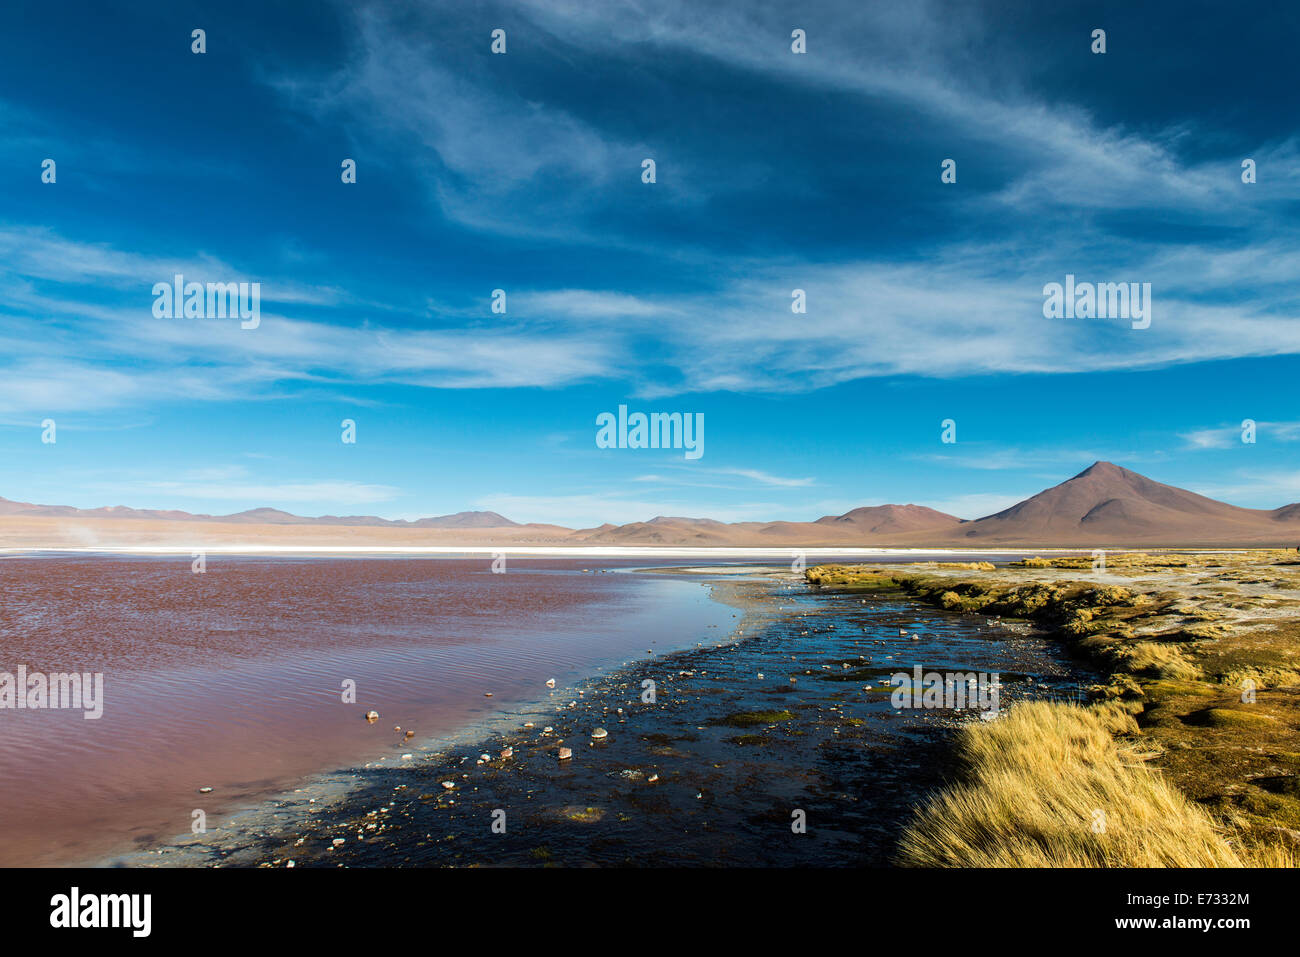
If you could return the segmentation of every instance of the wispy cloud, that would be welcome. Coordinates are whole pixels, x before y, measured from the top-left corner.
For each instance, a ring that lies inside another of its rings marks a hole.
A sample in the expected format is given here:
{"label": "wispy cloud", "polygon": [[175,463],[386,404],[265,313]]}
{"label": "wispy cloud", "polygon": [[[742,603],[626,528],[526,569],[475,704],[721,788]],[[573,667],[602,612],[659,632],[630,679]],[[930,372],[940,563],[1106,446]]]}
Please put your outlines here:
{"label": "wispy cloud", "polygon": [[[1197,450],[1216,449],[1228,449],[1243,445],[1243,437],[1246,433],[1246,426],[1244,422],[1240,424],[1195,430],[1179,434],[1186,448]],[[1256,442],[1289,442],[1300,441],[1300,422],[1256,422],[1254,432]]]}

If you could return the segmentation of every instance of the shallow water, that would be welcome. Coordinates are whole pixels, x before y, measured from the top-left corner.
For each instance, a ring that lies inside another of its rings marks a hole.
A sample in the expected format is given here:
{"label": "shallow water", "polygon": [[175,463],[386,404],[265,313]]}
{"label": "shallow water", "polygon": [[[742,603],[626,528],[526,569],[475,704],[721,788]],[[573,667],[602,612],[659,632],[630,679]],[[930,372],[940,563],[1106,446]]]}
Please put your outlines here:
{"label": "shallow water", "polygon": [[[512,561],[505,574],[491,574],[490,560],[208,558],[206,574],[193,574],[186,558],[10,558],[0,562],[0,671],[103,672],[104,717],[86,721],[79,711],[0,709],[0,865],[77,863],[134,846],[146,847],[188,831],[196,808],[217,823],[229,810],[289,789],[305,775],[422,752],[484,716],[536,697],[548,677],[565,683],[717,632],[733,619],[696,580],[635,572],[628,563],[603,563],[599,572],[581,560]],[[356,703],[342,702],[343,680],[356,681]],[[372,725],[362,718],[372,707],[382,716]]]}
{"label": "shallow water", "polygon": [[[854,866],[887,864],[914,804],[952,772],[949,749],[953,729],[964,720],[978,720],[971,711],[897,710],[883,686],[889,675],[919,665],[926,671],[999,672],[1002,708],[1024,698],[1072,696],[1079,673],[1047,639],[1030,632],[893,599],[818,591],[800,583],[747,582],[733,586],[748,611],[742,625],[722,642],[644,661],[560,695],[541,712],[522,711],[480,738],[449,747],[416,766],[373,768],[354,775],[351,793],[334,805],[313,804],[308,788],[193,845],[166,849],[153,863],[302,866],[558,865],[565,866]],[[644,681],[655,681],[655,702],[643,701]],[[591,739],[596,726],[609,730],[603,741]],[[561,745],[573,749],[572,759],[558,760]],[[800,834],[793,826],[801,814],[806,827]]]}

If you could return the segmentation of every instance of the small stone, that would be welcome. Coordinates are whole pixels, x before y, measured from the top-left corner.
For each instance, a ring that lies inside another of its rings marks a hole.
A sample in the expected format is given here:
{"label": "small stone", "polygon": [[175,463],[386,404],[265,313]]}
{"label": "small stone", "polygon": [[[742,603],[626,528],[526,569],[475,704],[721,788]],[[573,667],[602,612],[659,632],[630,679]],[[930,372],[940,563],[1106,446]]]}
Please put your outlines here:
{"label": "small stone", "polygon": [[345,842],[345,838],[335,838],[332,842],[332,846],[335,847],[342,846]]}
{"label": "small stone", "polygon": [[486,697],[491,697],[494,695],[490,692],[485,692],[484,695]]}
{"label": "small stone", "polygon": [[405,740],[409,740],[415,736],[415,732],[409,730],[405,732],[404,737]]}
{"label": "small stone", "polygon": [[512,747],[508,747],[503,749],[501,753],[501,757],[503,760],[512,758],[514,753]]}
{"label": "small stone", "polygon": [[414,755],[410,753],[406,753],[400,756],[402,760],[412,760]]}
{"label": "small stone", "polygon": [[572,752],[571,748],[565,747],[561,747],[558,751],[558,759],[561,761],[567,760],[572,758]]}
{"label": "small stone", "polygon": [[200,793],[211,793],[213,790],[213,788],[209,786],[205,786],[198,789]]}
{"label": "small stone", "polygon": [[452,790],[455,786],[455,782],[451,781],[444,781],[440,783],[442,787],[447,790]]}
{"label": "small stone", "polygon": [[648,779],[648,783],[656,783],[659,779],[659,775],[656,773],[651,775]]}
{"label": "small stone", "polygon": [[365,718],[368,722],[373,724],[380,716],[378,712],[374,710],[371,710],[366,713]]}
{"label": "small stone", "polygon": [[608,733],[605,728],[597,727],[592,731],[591,738],[598,740],[606,738]]}
{"label": "small stone", "polygon": [[549,688],[553,688],[556,686],[556,682],[554,678],[546,680],[546,686]]}

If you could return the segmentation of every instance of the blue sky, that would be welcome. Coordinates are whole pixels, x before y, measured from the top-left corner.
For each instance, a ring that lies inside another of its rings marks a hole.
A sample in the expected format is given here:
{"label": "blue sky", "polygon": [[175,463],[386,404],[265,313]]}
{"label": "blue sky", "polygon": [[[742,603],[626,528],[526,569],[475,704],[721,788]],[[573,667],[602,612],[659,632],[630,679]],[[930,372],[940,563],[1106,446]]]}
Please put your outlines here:
{"label": "blue sky", "polygon": [[[17,3],[0,46],[0,495],[16,500],[228,512],[265,504],[300,512],[409,517],[488,507],[517,520],[586,525],[678,513],[726,519],[807,519],[879,502],[920,502],[969,518],[992,512],[1103,459],[1239,504],[1267,508],[1299,500],[1300,163],[1293,61],[1300,20],[1294,5],[1104,4],[629,3],[528,2],[131,4]],[[597,448],[595,418],[618,408],[705,414],[705,455],[690,462],[678,451]],[[1152,283],[1153,323],[1043,318],[1043,287],[1065,278]],[[189,280],[260,282],[262,323],[154,317],[152,287],[180,272]],[[1107,53],[1090,53],[1092,29],[1107,30]],[[1239,441],[1244,418],[1259,422],[1256,444]],[[342,419],[357,421],[356,445],[340,442]],[[192,29],[206,29],[207,53],[191,53]],[[807,54],[790,52],[793,29],[807,31]],[[794,288],[807,291],[807,314],[790,312]],[[357,183],[339,181],[344,158],[357,161]],[[507,54],[489,52],[495,28],[506,30]],[[957,183],[939,181],[945,158],[957,160]],[[1241,182],[1242,159],[1255,159],[1258,182]],[[957,443],[940,443],[945,418],[957,421]],[[40,442],[43,419],[57,421],[57,442]],[[41,183],[43,159],[57,161],[57,182]],[[656,160],[657,182],[641,182],[642,159]],[[496,288],[508,295],[504,316],[489,308]]]}

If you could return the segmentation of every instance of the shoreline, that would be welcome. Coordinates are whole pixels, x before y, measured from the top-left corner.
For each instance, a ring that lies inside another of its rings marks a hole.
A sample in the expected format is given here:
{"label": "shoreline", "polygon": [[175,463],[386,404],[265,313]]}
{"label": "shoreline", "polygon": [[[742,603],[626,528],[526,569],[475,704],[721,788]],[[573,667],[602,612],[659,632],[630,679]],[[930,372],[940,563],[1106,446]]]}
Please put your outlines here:
{"label": "shoreline", "polygon": [[[952,712],[895,712],[876,677],[896,656],[993,654],[1007,671],[1009,700],[1041,697],[1078,677],[1037,636],[1010,629],[994,643],[951,613],[932,614],[911,601],[869,607],[856,601],[825,601],[789,571],[752,569],[749,578],[710,583],[715,599],[739,609],[733,633],[582,681],[542,712],[507,714],[471,743],[468,736],[411,765],[369,770],[334,804],[311,804],[308,794],[290,795],[218,838],[168,847],[128,862],[141,865],[278,866],[596,866],[835,865],[888,865],[915,802],[944,781],[953,732],[972,717]],[[805,808],[813,823],[804,841],[790,842],[790,807]],[[899,624],[926,631],[924,645],[897,636]],[[510,822],[506,833],[495,834],[489,828],[497,811]],[[657,699],[646,706],[642,690],[647,679],[655,681]],[[573,750],[572,758],[558,759],[561,747]]]}
{"label": "shoreline", "polygon": [[[214,840],[177,834],[141,850],[112,852],[86,860],[83,866],[98,867],[158,866],[161,855],[194,856],[195,860],[167,862],[171,866],[215,865],[230,842],[237,842],[282,824],[288,816],[318,814],[345,805],[366,787],[366,773],[407,770],[446,754],[501,735],[525,721],[539,722],[553,713],[554,700],[584,695],[588,684],[655,658],[667,658],[689,650],[686,644],[651,653],[651,657],[599,665],[563,684],[474,720],[452,732],[405,742],[401,750],[416,756],[411,763],[402,761],[391,745],[363,763],[316,772],[300,780],[295,787],[223,811],[225,836]],[[706,600],[737,610],[740,616],[733,627],[743,631],[752,604],[736,600],[729,587],[732,582],[697,581],[707,592]],[[673,567],[661,569],[645,568],[608,569],[604,571],[629,571],[712,575],[713,569],[685,569]],[[701,623],[700,631],[712,626]],[[704,640],[694,644],[703,648]]]}

